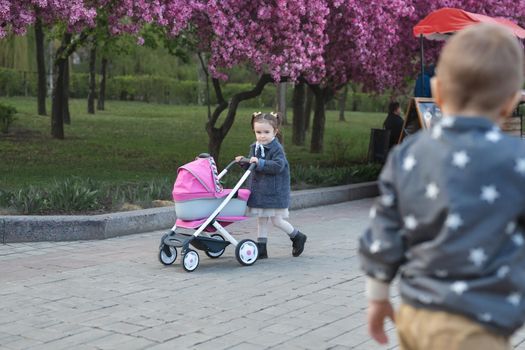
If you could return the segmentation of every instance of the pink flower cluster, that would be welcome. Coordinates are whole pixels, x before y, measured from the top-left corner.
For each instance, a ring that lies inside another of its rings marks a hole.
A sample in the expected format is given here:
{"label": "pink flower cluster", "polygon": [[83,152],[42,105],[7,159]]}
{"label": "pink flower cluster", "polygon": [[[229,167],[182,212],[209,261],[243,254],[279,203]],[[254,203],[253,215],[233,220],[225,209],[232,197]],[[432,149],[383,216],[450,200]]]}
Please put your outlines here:
{"label": "pink flower cluster", "polygon": [[[419,0],[230,0],[0,0],[0,39],[10,33],[23,34],[27,27],[35,21],[35,16],[39,15],[45,23],[65,22],[71,31],[78,31],[95,24],[97,13],[107,13],[110,29],[113,34],[132,33],[137,35],[146,22],[165,27],[173,37],[182,33],[198,36],[198,49],[209,54],[209,70],[215,77],[226,79],[228,70],[240,64],[247,64],[260,74],[269,73],[276,82],[284,77],[293,82],[300,78],[312,83],[336,88],[350,81],[362,84],[365,89],[376,91],[403,86],[409,77],[414,77],[419,67],[419,40],[412,36],[412,27],[433,10],[444,7],[455,7],[492,16],[504,16],[523,26],[525,17],[525,7],[522,0],[437,0],[433,1]],[[427,62],[434,62],[440,48],[440,43],[425,42]],[[137,37],[137,44],[143,44],[143,38]]]}

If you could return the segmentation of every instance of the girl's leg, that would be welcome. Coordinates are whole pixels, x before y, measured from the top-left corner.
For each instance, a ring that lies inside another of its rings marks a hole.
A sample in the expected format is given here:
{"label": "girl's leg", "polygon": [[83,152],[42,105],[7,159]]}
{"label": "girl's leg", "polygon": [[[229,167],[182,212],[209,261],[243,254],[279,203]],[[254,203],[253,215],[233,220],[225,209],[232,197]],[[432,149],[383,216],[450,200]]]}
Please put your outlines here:
{"label": "girl's leg", "polygon": [[258,231],[257,245],[258,247],[259,253],[258,258],[261,259],[267,258],[267,251],[266,247],[268,234],[269,218],[270,217],[257,217]]}
{"label": "girl's leg", "polygon": [[257,217],[258,233],[258,241],[267,241],[268,234],[269,218],[270,217]]}
{"label": "girl's leg", "polygon": [[299,256],[303,251],[307,236],[302,233],[296,229],[289,223],[279,216],[271,218],[273,225],[279,228],[288,234],[292,242],[292,255],[295,257]]}
{"label": "girl's leg", "polygon": [[292,238],[296,235],[298,231],[289,223],[279,216],[274,216],[276,217],[271,217],[272,224],[286,233],[291,238]]}

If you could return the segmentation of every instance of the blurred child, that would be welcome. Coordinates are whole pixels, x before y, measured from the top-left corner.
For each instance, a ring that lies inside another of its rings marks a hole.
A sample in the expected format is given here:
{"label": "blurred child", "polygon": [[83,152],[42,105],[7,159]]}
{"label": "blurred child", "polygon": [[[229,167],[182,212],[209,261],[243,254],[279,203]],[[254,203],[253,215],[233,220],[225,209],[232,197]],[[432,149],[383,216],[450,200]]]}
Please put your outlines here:
{"label": "blurred child", "polygon": [[368,319],[370,335],[381,344],[388,342],[383,328],[385,319],[394,317],[388,294],[389,285],[397,274],[400,279],[401,306],[394,316],[401,349],[493,350],[510,348],[509,338],[525,321],[525,252],[524,245],[525,213],[525,144],[523,140],[502,133],[497,123],[510,115],[519,100],[523,79],[523,48],[510,32],[497,25],[481,24],[470,27],[452,36],[443,49],[432,84],[433,95],[444,115],[442,121],[431,129],[418,132],[392,151],[379,179],[381,196],[371,210],[371,225],[361,237],[359,250],[362,266],[367,275]]}

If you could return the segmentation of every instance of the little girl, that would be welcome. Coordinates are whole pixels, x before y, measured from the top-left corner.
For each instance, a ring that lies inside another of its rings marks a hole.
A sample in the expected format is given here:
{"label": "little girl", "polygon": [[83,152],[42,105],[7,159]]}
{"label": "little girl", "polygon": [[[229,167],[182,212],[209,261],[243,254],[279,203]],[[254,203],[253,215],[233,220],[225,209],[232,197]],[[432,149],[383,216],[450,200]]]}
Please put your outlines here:
{"label": "little girl", "polygon": [[[297,258],[303,251],[307,236],[300,232],[284,219],[289,217],[288,207],[290,202],[290,176],[289,165],[282,146],[276,137],[279,131],[280,117],[275,113],[265,113],[257,112],[252,115],[251,126],[256,138],[256,142],[250,146],[249,162],[258,164],[249,178],[248,185],[251,192],[248,202],[248,215],[257,216],[259,258],[263,259],[268,257],[266,248],[269,222],[271,220],[272,224],[288,234],[292,242],[292,255]],[[239,162],[243,157],[238,155],[235,159]],[[250,165],[244,165],[245,169]]]}

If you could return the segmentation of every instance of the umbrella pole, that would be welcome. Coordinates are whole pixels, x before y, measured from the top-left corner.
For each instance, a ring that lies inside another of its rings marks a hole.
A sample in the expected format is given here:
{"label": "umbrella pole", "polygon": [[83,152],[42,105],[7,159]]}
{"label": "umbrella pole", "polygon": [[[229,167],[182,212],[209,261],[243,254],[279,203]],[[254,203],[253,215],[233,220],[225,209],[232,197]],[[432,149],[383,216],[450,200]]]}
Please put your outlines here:
{"label": "umbrella pole", "polygon": [[420,51],[421,69],[421,83],[420,87],[423,91],[421,91],[418,93],[423,94],[424,91],[424,48],[424,38],[422,34],[420,34]]}

